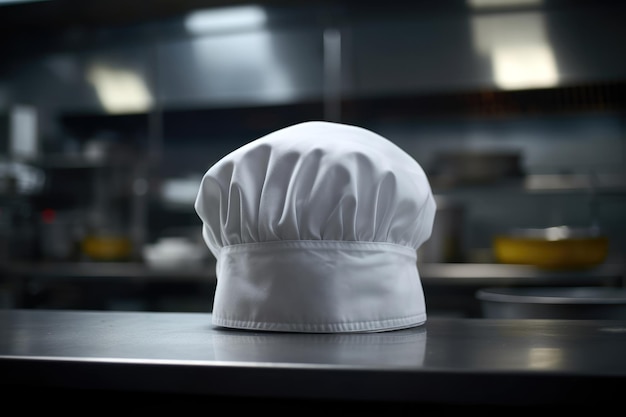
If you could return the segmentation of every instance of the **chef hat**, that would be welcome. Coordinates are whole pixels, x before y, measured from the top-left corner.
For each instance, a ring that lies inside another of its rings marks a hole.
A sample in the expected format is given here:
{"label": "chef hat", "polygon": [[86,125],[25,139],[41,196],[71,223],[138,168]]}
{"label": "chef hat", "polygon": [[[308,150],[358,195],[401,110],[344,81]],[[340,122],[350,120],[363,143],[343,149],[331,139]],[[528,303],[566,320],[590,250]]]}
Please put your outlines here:
{"label": "chef hat", "polygon": [[194,206],[202,222],[203,238],[216,259],[217,284],[212,315],[213,324],[224,327],[256,330],[322,333],[380,331],[418,326],[426,322],[426,309],[423,291],[417,268],[417,250],[431,235],[436,206],[428,180],[421,166],[400,148],[380,135],[359,127],[336,123],[311,121],[278,130],[240,147],[221,159],[204,174]]}

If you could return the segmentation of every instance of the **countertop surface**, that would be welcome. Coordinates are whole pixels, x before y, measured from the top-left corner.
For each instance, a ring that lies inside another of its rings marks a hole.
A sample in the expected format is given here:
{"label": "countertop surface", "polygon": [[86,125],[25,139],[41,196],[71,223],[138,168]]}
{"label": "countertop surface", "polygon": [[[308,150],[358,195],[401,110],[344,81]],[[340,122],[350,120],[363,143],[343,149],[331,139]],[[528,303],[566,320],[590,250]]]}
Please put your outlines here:
{"label": "countertop surface", "polygon": [[0,373],[3,385],[15,389],[79,389],[223,397],[359,401],[410,402],[437,404],[531,405],[620,404],[626,391],[626,321],[554,320],[516,320],[433,318],[421,327],[382,333],[334,334],[298,334],[244,331],[222,329],[212,326],[210,313],[184,313],[0,309]]}

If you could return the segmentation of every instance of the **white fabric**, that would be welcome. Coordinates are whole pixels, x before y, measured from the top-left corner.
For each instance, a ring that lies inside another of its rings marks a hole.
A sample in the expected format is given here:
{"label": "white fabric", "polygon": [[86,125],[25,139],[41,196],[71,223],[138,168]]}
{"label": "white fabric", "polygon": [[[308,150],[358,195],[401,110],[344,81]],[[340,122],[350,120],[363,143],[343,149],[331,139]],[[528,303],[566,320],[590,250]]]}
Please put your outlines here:
{"label": "white fabric", "polygon": [[302,332],[334,332],[381,331],[422,325],[426,319],[425,301],[417,268],[416,251],[431,235],[436,206],[428,180],[420,165],[409,155],[390,141],[375,133],[359,127],[327,122],[306,122],[279,130],[247,144],[227,155],[210,168],[203,177],[195,204],[196,210],[203,223],[203,238],[217,260],[217,285],[212,316],[214,325],[245,329]]}

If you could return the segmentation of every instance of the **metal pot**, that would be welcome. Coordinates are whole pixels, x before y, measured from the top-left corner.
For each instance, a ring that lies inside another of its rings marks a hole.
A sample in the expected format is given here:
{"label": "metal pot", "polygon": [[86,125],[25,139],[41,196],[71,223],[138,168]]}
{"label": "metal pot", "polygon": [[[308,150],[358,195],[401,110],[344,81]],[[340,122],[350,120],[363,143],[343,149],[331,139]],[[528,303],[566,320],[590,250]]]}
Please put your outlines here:
{"label": "metal pot", "polygon": [[517,288],[488,288],[477,291],[476,296],[481,302],[483,317],[487,318],[504,319],[609,319],[626,320],[626,288],[600,287],[519,287]]}

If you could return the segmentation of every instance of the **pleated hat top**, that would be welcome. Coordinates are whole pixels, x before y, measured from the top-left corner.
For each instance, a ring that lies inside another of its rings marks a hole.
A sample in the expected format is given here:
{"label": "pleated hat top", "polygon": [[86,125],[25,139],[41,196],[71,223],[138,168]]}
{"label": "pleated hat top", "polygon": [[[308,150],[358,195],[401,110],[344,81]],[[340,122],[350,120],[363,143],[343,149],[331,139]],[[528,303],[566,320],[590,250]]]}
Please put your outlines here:
{"label": "pleated hat top", "polygon": [[312,121],[298,124],[275,131],[235,150],[210,167],[203,177],[194,206],[202,222],[203,239],[216,259],[217,284],[212,315],[213,324],[222,327],[269,331],[325,333],[385,331],[422,325],[426,320],[426,305],[417,266],[417,250],[431,235],[436,207],[429,182],[421,166],[408,154],[389,140],[364,128],[337,123]]}

